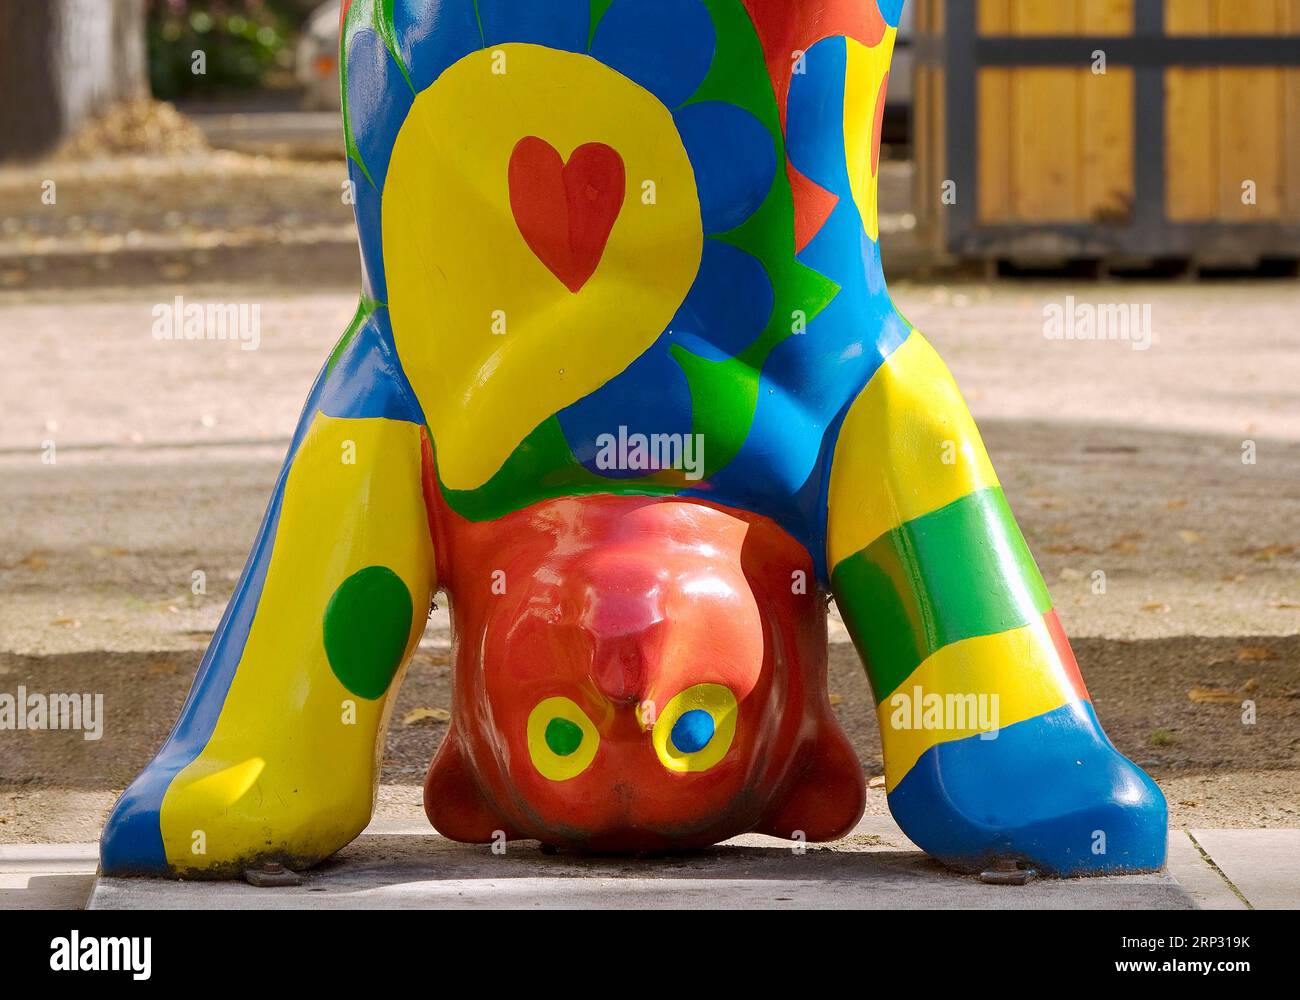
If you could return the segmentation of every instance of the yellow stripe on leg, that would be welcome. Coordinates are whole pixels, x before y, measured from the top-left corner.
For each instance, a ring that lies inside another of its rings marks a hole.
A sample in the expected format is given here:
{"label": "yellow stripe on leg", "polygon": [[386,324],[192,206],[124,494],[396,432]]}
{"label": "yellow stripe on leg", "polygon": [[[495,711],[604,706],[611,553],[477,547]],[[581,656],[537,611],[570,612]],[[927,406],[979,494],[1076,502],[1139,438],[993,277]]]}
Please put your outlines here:
{"label": "yellow stripe on leg", "polygon": [[877,709],[885,761],[886,790],[893,790],[927,750],[938,744],[991,732],[1054,710],[1079,697],[1068,668],[1061,661],[1046,624],[1041,619],[1015,630],[963,640],[943,647],[926,659]]}
{"label": "yellow stripe on leg", "polygon": [[999,484],[973,420],[945,364],[921,334],[915,331],[887,358],[851,406],[840,433],[833,460],[829,490],[828,555],[831,568],[902,523],[935,510],[977,490]]}

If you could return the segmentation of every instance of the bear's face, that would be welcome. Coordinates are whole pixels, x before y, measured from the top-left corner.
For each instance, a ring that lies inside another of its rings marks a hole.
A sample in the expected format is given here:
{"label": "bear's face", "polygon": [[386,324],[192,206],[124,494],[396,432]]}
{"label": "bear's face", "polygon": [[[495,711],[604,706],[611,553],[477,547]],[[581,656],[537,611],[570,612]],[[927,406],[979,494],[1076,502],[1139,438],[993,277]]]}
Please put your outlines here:
{"label": "bear's face", "polygon": [[[593,850],[640,850],[708,844],[754,828],[821,839],[852,825],[861,809],[861,771],[830,711],[825,692],[825,611],[806,552],[770,522],[694,503],[605,496],[546,502],[490,524],[461,525],[450,540],[459,569],[449,583],[458,645],[454,724],[430,772],[425,800],[435,827],[460,840],[489,840],[495,830]],[[812,768],[830,785],[816,807],[791,817],[787,808]]]}

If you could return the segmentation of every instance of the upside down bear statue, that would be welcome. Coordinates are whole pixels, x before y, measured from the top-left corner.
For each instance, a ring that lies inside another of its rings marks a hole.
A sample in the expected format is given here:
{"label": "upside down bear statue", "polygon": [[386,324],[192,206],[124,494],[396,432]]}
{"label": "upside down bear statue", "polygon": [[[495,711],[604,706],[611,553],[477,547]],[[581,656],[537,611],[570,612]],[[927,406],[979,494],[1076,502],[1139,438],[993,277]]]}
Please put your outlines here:
{"label": "upside down bear statue", "polygon": [[425,783],[425,810],[438,831],[464,842],[523,837],[581,850],[653,851],[710,844],[747,831],[820,841],[845,835],[864,811],[863,772],[826,695],[827,601],[834,597],[863,660],[878,704],[889,806],[907,836],[944,863],[965,870],[1009,859],[1061,875],[1150,870],[1164,863],[1166,808],[1160,790],[1104,737],[1053,607],[959,392],[933,348],[893,307],[881,272],[876,205],[880,123],[900,0],[351,0],[342,21],[344,123],[364,272],[359,308],[313,386],[250,558],[169,740],[117,803],[101,840],[104,872],[228,876],[265,861],[310,866],[348,844],[370,821],[388,712],[437,590],[449,597],[456,645],[452,721]]}

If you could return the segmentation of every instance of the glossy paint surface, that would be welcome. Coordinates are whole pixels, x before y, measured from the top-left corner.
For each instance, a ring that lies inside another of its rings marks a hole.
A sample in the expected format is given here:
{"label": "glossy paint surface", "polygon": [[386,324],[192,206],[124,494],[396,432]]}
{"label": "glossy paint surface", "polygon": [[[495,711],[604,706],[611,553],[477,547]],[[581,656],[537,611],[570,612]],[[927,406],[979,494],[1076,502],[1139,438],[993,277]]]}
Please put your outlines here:
{"label": "glossy paint surface", "polygon": [[637,850],[699,845],[752,829],[816,839],[840,834],[862,810],[862,774],[825,701],[825,598],[835,597],[877,696],[890,807],[915,842],[957,868],[1012,856],[1062,875],[1158,867],[1166,843],[1164,798],[1102,733],[1055,611],[961,396],[941,359],[892,305],[883,276],[876,215],[880,115],[901,3],[890,0],[357,0],[346,5],[341,34],[345,132],[362,258],[362,301],[313,388],[246,568],[167,744],[117,803],[102,837],[102,866],[110,872],[230,875],[265,859],[311,865],[345,845],[369,819],[389,704],[436,588],[450,595],[457,635],[454,718],[425,786],[426,812],[446,835],[483,842],[498,831],[586,849]]}
{"label": "glossy paint surface", "polygon": [[[825,688],[825,613],[817,590],[791,586],[811,574],[811,561],[800,545],[765,519],[686,501],[629,497],[594,497],[549,501],[494,522],[477,523],[451,518],[444,543],[457,649],[453,723],[426,781],[426,810],[437,829],[457,839],[490,843],[494,831],[592,850],[638,850],[705,845],[752,829],[821,841],[844,834],[860,817],[865,789],[860,767],[830,708]],[[800,794],[815,773],[819,796]]]}

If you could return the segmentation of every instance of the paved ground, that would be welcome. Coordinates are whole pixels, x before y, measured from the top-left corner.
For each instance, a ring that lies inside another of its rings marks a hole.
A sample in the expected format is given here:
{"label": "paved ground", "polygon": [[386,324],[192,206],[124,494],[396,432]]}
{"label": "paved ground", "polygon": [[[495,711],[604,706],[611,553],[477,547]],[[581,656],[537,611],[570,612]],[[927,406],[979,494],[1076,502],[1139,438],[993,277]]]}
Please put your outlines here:
{"label": "paved ground", "polygon": [[98,845],[94,843],[30,844],[0,845],[0,910],[23,910],[27,909],[72,910],[84,908],[93,889],[98,857]]}

